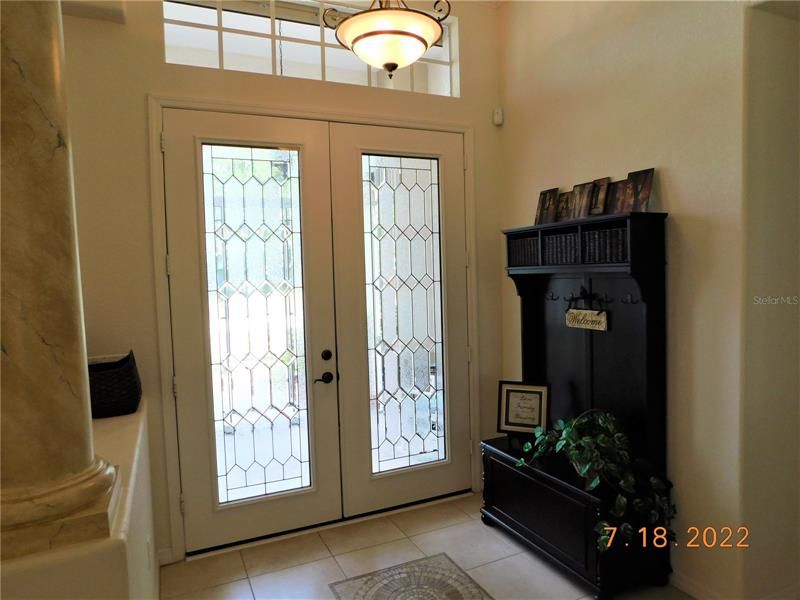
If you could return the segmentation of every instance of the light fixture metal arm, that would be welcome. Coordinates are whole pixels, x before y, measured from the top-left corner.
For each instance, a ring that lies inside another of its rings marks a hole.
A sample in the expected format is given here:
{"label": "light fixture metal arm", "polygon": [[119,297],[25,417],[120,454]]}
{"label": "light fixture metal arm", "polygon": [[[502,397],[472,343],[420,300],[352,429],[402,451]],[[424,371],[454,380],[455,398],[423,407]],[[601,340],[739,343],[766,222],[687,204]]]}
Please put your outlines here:
{"label": "light fixture metal arm", "polygon": [[353,52],[372,67],[385,69],[390,79],[396,70],[410,65],[420,58],[429,48],[440,40],[444,32],[442,22],[451,14],[450,0],[433,0],[433,14],[409,7],[405,0],[373,0],[368,9],[352,14],[346,14],[332,7],[325,10],[322,15],[322,24],[336,31],[336,38],[343,47]]}
{"label": "light fixture metal arm", "polygon": [[449,0],[436,0],[433,5],[433,9],[436,14],[436,18],[440,23],[446,19],[450,15],[451,9],[451,5]]}
{"label": "light fixture metal arm", "polygon": [[334,8],[328,8],[324,10],[322,17],[323,24],[327,27],[331,29],[335,29],[347,16],[346,14],[340,12]]}

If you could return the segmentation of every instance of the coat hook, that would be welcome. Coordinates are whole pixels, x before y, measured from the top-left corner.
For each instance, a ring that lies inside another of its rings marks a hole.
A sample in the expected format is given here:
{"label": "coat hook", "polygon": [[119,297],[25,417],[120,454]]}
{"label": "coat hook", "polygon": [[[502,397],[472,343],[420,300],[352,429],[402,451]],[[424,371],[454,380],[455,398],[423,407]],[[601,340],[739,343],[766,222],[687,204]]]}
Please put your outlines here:
{"label": "coat hook", "polygon": [[582,298],[582,296],[576,296],[571,292],[569,297],[564,297],[564,301],[568,303],[568,305],[566,309],[568,312],[571,308],[572,309],[576,302]]}
{"label": "coat hook", "polygon": [[601,298],[598,294],[596,298],[599,308],[596,312],[598,315],[604,312],[607,312],[608,306],[609,304],[614,302],[614,299],[609,297],[605,292]]}
{"label": "coat hook", "polygon": [[621,301],[623,304],[627,304],[634,305],[639,303],[639,299],[634,299],[631,293],[627,293],[625,297],[623,297]]}
{"label": "coat hook", "polygon": [[558,295],[554,295],[552,291],[550,291],[546,297],[547,300],[553,301],[557,301],[559,298],[559,296]]}

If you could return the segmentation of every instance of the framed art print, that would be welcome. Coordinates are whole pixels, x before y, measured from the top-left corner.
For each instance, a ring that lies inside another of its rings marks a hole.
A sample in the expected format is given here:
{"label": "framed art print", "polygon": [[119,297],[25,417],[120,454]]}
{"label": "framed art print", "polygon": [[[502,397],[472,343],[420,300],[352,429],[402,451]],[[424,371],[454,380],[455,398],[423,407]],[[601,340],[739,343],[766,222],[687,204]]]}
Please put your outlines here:
{"label": "framed art print", "polygon": [[571,219],[573,204],[573,191],[559,193],[556,210],[556,222],[565,221]]}
{"label": "framed art print", "polygon": [[647,212],[649,208],[655,168],[651,168],[635,172],[629,173],[628,179],[631,183],[633,201],[632,202],[631,211],[638,212]]}
{"label": "framed art print", "polygon": [[559,189],[557,188],[547,190],[543,190],[540,194],[535,224],[545,224],[555,222],[557,214],[557,209]]}
{"label": "framed art print", "polygon": [[607,177],[605,178],[595,180],[590,204],[588,213],[591,215],[600,215],[604,214],[609,186],[611,178]]}
{"label": "framed art print", "polygon": [[594,186],[594,181],[581,184],[575,185],[573,189],[573,201],[571,217],[573,219],[588,217]]}
{"label": "framed art print", "polygon": [[540,426],[546,430],[549,385],[532,385],[521,382],[507,381],[499,381],[498,431],[508,433],[523,433],[532,434],[536,428]]}
{"label": "framed art print", "polygon": [[629,179],[619,181],[611,182],[608,190],[605,211],[606,214],[623,214],[633,211],[633,187]]}

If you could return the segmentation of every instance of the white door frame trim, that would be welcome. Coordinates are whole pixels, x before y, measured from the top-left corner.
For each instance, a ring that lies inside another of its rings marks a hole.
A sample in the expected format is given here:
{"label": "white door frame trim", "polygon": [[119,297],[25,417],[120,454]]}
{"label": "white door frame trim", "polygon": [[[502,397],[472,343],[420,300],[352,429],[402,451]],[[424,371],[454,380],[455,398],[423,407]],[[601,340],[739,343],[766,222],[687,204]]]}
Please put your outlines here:
{"label": "white door frame trim", "polygon": [[476,212],[473,126],[464,123],[431,119],[413,120],[369,116],[362,113],[333,111],[323,113],[275,105],[251,105],[186,97],[148,94],[150,192],[153,242],[154,280],[161,390],[161,410],[164,427],[165,458],[168,490],[168,510],[170,525],[170,547],[158,549],[159,564],[181,561],[185,556],[184,524],[181,509],[181,488],[176,407],[173,392],[173,364],[170,303],[167,275],[167,237],[165,212],[164,167],[161,140],[163,125],[162,109],[170,108],[317,120],[346,123],[461,133],[464,137],[465,194],[468,315],[470,436],[472,490],[481,490],[480,429],[478,331],[478,280],[475,257],[476,241]]}

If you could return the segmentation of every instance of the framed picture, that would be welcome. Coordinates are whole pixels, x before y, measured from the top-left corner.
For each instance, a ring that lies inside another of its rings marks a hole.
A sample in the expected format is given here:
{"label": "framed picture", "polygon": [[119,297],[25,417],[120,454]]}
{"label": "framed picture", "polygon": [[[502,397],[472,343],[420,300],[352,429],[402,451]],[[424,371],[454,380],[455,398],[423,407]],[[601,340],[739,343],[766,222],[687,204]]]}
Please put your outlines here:
{"label": "framed picture", "polygon": [[574,192],[570,191],[559,194],[558,198],[556,214],[556,221],[558,222],[572,219],[573,193]]}
{"label": "framed picture", "polygon": [[589,182],[574,186],[573,193],[573,197],[572,218],[583,218],[588,216],[594,182]]}
{"label": "framed picture", "polygon": [[535,224],[541,224],[554,223],[556,220],[559,188],[554,188],[553,189],[545,190],[540,193],[538,207]]}
{"label": "framed picture", "polygon": [[649,207],[654,175],[654,168],[629,173],[628,180],[631,184],[632,206],[630,210],[634,212],[647,212]]}
{"label": "framed picture", "polygon": [[609,186],[611,180],[610,176],[605,178],[598,179],[593,182],[594,186],[592,191],[591,200],[589,208],[589,215],[600,215],[604,214]]}
{"label": "framed picture", "polygon": [[512,433],[523,433],[532,434],[536,427],[540,426],[546,430],[549,385],[533,385],[520,382],[508,381],[499,381],[499,392],[498,431]]}
{"label": "framed picture", "polygon": [[633,207],[633,189],[630,181],[628,179],[610,183],[607,195],[606,210],[606,214],[618,214],[631,212]]}

